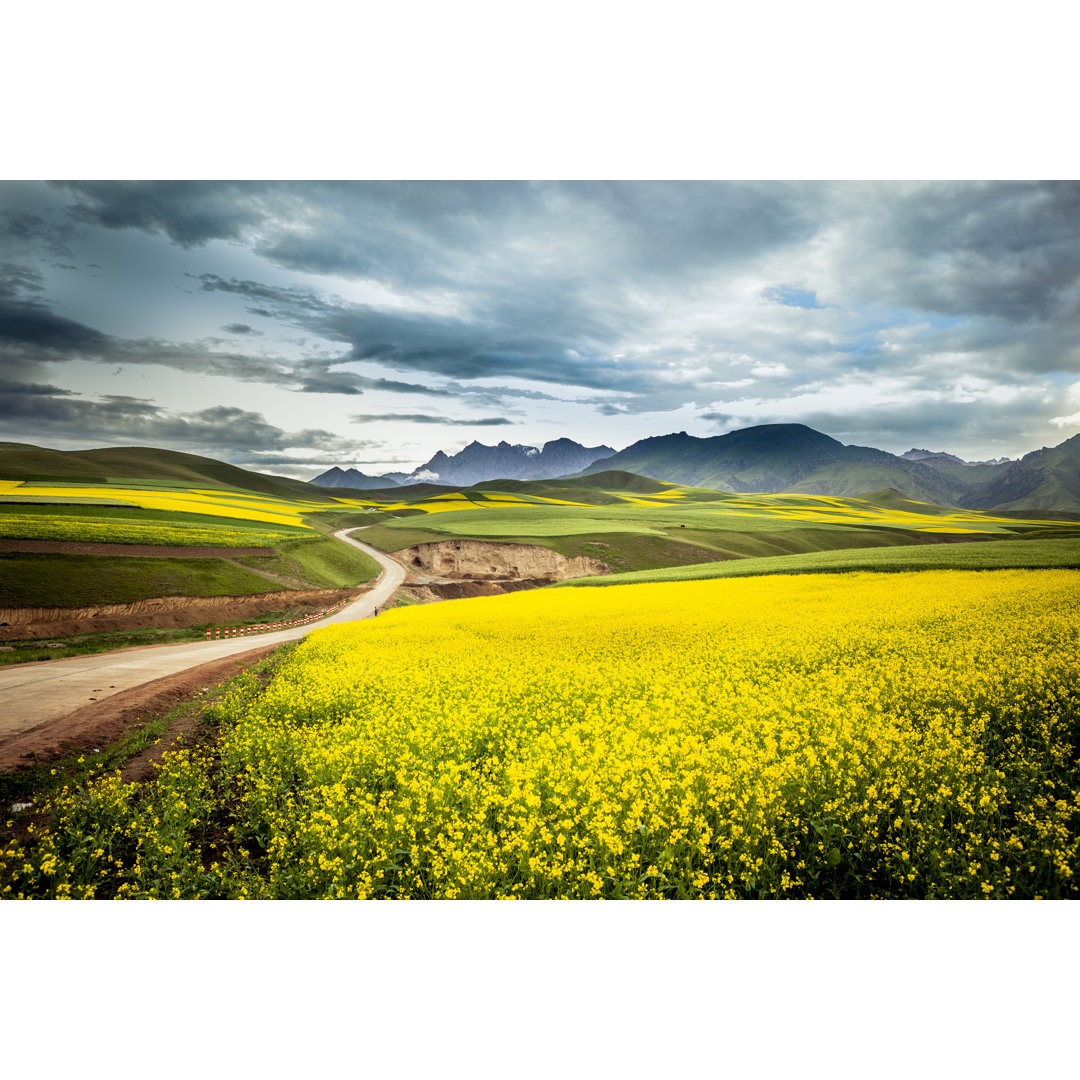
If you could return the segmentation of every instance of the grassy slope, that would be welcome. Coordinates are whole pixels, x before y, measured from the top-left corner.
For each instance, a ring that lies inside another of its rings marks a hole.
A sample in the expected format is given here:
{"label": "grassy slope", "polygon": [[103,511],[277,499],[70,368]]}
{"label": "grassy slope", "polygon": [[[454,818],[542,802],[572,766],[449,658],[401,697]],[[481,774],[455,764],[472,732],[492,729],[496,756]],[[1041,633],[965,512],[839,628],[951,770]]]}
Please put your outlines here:
{"label": "grassy slope", "polygon": [[580,578],[561,583],[558,587],[590,586],[697,580],[717,577],[864,571],[903,571],[953,569],[984,570],[1011,568],[1080,568],[1080,538],[992,541],[907,547],[864,549],[844,549],[647,570],[600,577]]}
{"label": "grassy slope", "polygon": [[[326,587],[355,587],[378,575],[380,568],[369,556],[355,548],[332,538],[289,542],[279,546],[278,564],[304,582]],[[247,565],[257,566],[272,561],[257,558],[241,560]]]}
{"label": "grassy slope", "polygon": [[278,584],[226,559],[146,558],[42,554],[5,554],[0,554],[0,606],[35,607],[75,607],[95,604],[122,603],[162,596],[208,596],[253,595],[281,589]]}
{"label": "grassy slope", "polygon": [[171,558],[0,553],[0,607],[76,607],[94,604],[121,603],[161,596],[207,596],[252,595],[285,589],[354,587],[378,575],[379,566],[364,553],[329,537],[283,543],[274,556],[234,559]]}
{"label": "grassy slope", "polygon": [[91,482],[117,481],[173,482],[186,486],[204,487],[209,486],[249,491],[291,499],[322,499],[328,492],[291,478],[272,476],[250,471],[209,458],[150,447],[119,447],[74,451],[61,451],[18,443],[0,443],[0,477],[11,479],[37,479]]}

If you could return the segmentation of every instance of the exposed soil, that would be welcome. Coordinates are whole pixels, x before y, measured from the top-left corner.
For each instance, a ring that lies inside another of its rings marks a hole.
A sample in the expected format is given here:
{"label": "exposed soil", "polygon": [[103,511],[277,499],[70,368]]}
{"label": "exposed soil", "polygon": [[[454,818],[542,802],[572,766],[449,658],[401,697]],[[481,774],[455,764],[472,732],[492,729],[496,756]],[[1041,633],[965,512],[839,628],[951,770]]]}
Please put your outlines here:
{"label": "exposed soil", "polygon": [[223,625],[251,620],[266,611],[329,607],[340,600],[353,597],[368,590],[362,588],[347,589],[285,590],[247,596],[197,597],[156,597],[124,604],[98,605],[76,608],[0,608],[0,641],[69,636],[81,633],[136,629],[152,626],[168,629],[214,623]]}
{"label": "exposed soil", "polygon": [[551,583],[550,579],[522,579],[495,581],[487,581],[465,580],[459,581],[414,579],[400,588],[395,595],[410,598],[413,602],[428,603],[446,600],[498,595],[540,587]]}
{"label": "exposed soil", "polygon": [[[91,749],[115,740],[124,730],[151,715],[167,712],[202,689],[219,684],[273,651],[279,645],[273,644],[221,659],[146,683],[9,737],[0,743],[0,772],[12,771],[25,763],[29,754],[39,761],[53,761],[74,749]],[[151,763],[180,735],[195,728],[200,720],[196,710],[172,726],[158,745],[138,755],[128,763],[124,773],[127,779],[144,779],[152,773]]]}
{"label": "exposed soil", "polygon": [[548,548],[533,545],[458,539],[420,544],[395,552],[393,557],[411,570],[453,579],[483,581],[526,580],[547,583],[578,577],[610,573],[610,567],[600,560],[584,556],[568,557]]}
{"label": "exposed soil", "polygon": [[123,544],[117,543],[94,543],[36,540],[23,540],[0,538],[0,551],[14,552],[144,557],[229,558],[252,556],[271,556],[275,553],[272,547],[181,546]]}

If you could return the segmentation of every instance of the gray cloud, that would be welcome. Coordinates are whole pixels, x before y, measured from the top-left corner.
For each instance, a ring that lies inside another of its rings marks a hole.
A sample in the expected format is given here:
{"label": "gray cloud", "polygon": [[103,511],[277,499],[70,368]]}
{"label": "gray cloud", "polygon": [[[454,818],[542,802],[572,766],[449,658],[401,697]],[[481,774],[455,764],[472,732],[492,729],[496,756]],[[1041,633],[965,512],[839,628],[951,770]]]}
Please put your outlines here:
{"label": "gray cloud", "polygon": [[[250,281],[224,280],[214,275],[201,276],[205,291],[224,291],[273,303],[273,317],[350,347],[348,358],[357,361],[373,361],[398,370],[414,371],[459,380],[493,377],[516,377],[562,385],[573,384],[599,388],[635,383],[633,365],[618,368],[598,347],[592,351],[578,337],[561,339],[536,329],[544,320],[524,303],[525,314],[491,311],[484,320],[414,312],[388,311],[371,306],[321,299],[308,290],[274,287]],[[354,377],[342,375],[343,381],[362,386]],[[410,392],[417,392],[416,384],[398,384]],[[379,388],[392,389],[385,381]]]}
{"label": "gray cloud", "polygon": [[1069,181],[937,184],[899,193],[893,199],[870,201],[852,209],[851,239],[842,253],[846,267],[860,269],[850,284],[862,295],[920,310],[954,316],[973,316],[1024,323],[1049,318],[1064,307],[1075,309],[1080,273],[1080,183]]}
{"label": "gray cloud", "polygon": [[459,419],[423,414],[386,414],[360,414],[352,415],[351,419],[355,422],[362,423],[384,421],[395,421],[419,424],[427,424],[470,427],[475,426],[493,426],[512,425],[513,421],[500,417],[495,417],[471,419]]}
{"label": "gray cloud", "polygon": [[113,229],[133,228],[148,232],[162,231],[178,244],[187,247],[202,244],[211,239],[239,240],[247,229],[263,222],[268,211],[260,196],[267,186],[257,183],[162,181],[57,181],[54,186],[72,193],[76,202],[70,213],[73,219]]}
{"label": "gray cloud", "polygon": [[[292,471],[298,468],[326,467],[341,463],[343,459],[341,451],[314,451],[307,453],[258,452],[246,448],[231,452],[230,463],[244,465],[255,465],[262,467],[286,468]],[[366,464],[377,464],[381,467],[386,464],[409,464],[408,459],[383,458],[370,462],[361,461],[354,456],[356,452],[379,448],[385,444],[378,442],[360,440],[351,443],[351,455],[348,459],[351,466],[358,466]]]}
{"label": "gray cloud", "polygon": [[233,407],[217,406],[188,413],[174,413],[148,400],[125,395],[103,395],[100,400],[88,400],[69,391],[47,385],[25,384],[6,378],[0,382],[0,419],[10,431],[31,441],[45,434],[52,438],[83,438],[89,430],[114,444],[121,441],[178,447],[196,452],[221,452],[228,461],[236,451],[262,452],[302,447],[339,453],[376,445],[369,440],[352,441],[318,428],[289,432],[268,423],[261,414]]}
{"label": "gray cloud", "polygon": [[[42,384],[28,383],[6,377],[0,373],[0,394],[5,396],[16,395],[23,395],[33,397],[57,397],[74,396],[72,391],[48,384]],[[0,410],[4,405],[0,400]]]}
{"label": "gray cloud", "polygon": [[522,236],[549,235],[556,245],[585,247],[593,240],[607,241],[624,264],[649,273],[736,258],[809,238],[816,228],[816,211],[825,197],[824,185],[687,182],[359,182],[198,182],[75,182],[57,184],[75,198],[74,218],[111,228],[161,232],[186,247],[211,241],[248,239],[259,252],[279,264],[310,273],[365,277],[411,284],[445,282],[480,273],[493,253],[504,256]]}
{"label": "gray cloud", "polygon": [[46,216],[17,209],[0,209],[0,245],[9,258],[23,256],[29,252],[39,252],[52,258],[69,258],[73,255],[69,245],[75,237],[75,229],[70,222],[58,219],[53,215]]}
{"label": "gray cloud", "polygon": [[152,339],[124,340],[58,314],[45,303],[21,294],[37,287],[41,276],[18,266],[5,282],[0,281],[0,364],[20,369],[34,363],[84,359],[108,364],[161,365],[185,372],[228,377],[247,382],[256,382],[308,393],[361,394],[366,390],[450,397],[453,391],[416,383],[364,376],[336,369],[345,359],[306,358],[295,361],[219,351],[201,343],[178,344]]}
{"label": "gray cloud", "polygon": [[43,304],[7,300],[0,291],[0,346],[55,351],[71,355],[98,354],[108,347],[108,336],[78,322],[56,314]]}
{"label": "gray cloud", "polygon": [[254,335],[261,336],[263,332],[253,328],[249,325],[241,323],[232,323],[222,326],[223,330],[229,333],[239,335]]}

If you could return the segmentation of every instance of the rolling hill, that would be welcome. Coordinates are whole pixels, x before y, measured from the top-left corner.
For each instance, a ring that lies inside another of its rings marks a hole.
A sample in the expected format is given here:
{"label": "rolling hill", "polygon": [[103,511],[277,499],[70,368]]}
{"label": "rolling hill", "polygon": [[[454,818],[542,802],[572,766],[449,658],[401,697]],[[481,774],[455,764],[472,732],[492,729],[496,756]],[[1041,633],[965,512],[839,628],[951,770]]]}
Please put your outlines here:
{"label": "rolling hill", "polygon": [[918,462],[909,462],[887,452],[867,447],[848,446],[803,424],[754,426],[711,438],[699,438],[682,432],[643,440],[614,455],[595,462],[583,473],[624,470],[671,482],[736,492],[796,492],[851,497],[868,491],[892,487],[913,498],[938,503],[950,503],[954,485],[943,482],[936,472]]}
{"label": "rolling hill", "polygon": [[989,477],[984,485],[974,493],[971,507],[1004,510],[1034,509],[1075,512],[1080,509],[1080,435],[1076,435],[1056,447],[1034,451]]}
{"label": "rolling hill", "polygon": [[669,482],[737,492],[787,492],[852,497],[889,487],[915,500],[975,509],[1000,510],[1048,510],[1080,513],[1080,436],[1075,436],[1056,447],[1035,451],[1019,460],[967,464],[943,452],[910,459],[872,448],[844,444],[802,424],[761,425],[709,438],[693,437],[683,432],[642,440],[612,456],[593,462],[580,476],[620,469]]}
{"label": "rolling hill", "polygon": [[73,451],[63,451],[19,443],[0,442],[0,478],[7,479],[101,484],[120,480],[150,482],[185,486],[200,485],[250,491],[287,499],[322,499],[332,492],[292,478],[263,474],[202,456],[150,447],[118,447]]}

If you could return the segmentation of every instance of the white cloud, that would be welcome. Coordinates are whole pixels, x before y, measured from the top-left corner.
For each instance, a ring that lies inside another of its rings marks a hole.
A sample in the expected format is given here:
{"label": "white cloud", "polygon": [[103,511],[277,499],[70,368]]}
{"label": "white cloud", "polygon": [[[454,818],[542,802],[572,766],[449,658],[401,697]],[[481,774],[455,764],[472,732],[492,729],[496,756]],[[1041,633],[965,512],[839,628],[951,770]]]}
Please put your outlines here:
{"label": "white cloud", "polygon": [[1066,416],[1052,417],[1049,422],[1059,428],[1063,428],[1073,426],[1080,426],[1080,410],[1077,412]]}

